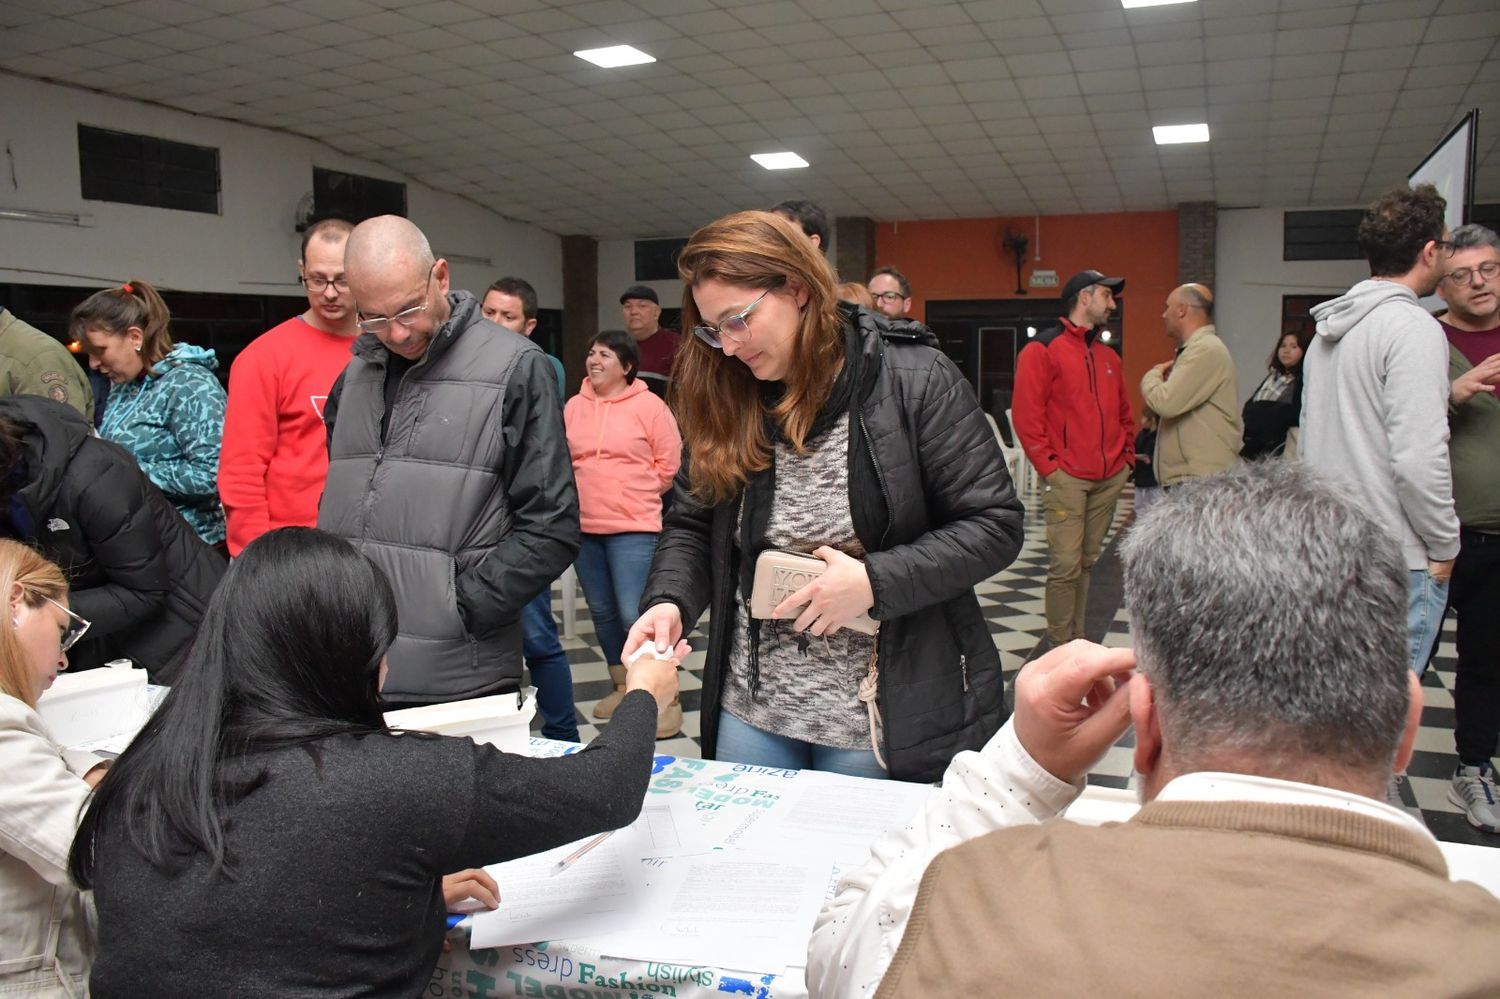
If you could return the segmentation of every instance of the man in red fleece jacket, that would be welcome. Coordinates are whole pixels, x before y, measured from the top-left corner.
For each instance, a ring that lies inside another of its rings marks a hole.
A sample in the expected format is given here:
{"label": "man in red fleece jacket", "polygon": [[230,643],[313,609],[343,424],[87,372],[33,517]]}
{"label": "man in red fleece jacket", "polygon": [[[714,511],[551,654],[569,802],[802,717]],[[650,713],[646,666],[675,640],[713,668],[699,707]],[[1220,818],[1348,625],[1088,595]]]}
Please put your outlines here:
{"label": "man in red fleece jacket", "polygon": [[1043,330],[1018,356],[1012,415],[1014,429],[1028,458],[1046,482],[1044,501],[1050,561],[1044,599],[1048,640],[1053,647],[1083,637],[1089,573],[1099,555],[1120,494],[1133,461],[1134,421],[1123,381],[1120,355],[1100,340],[1101,328],[1115,307],[1114,295],[1123,292],[1124,280],[1087,269],[1068,280],[1063,290],[1064,315],[1059,325]]}
{"label": "man in red fleece jacket", "polygon": [[259,535],[283,526],[315,526],[328,466],[327,433],[323,420],[323,405],[332,386],[350,359],[350,348],[357,331],[355,305],[344,276],[344,248],[352,225],[342,220],[328,219],[312,224],[304,233],[298,270],[308,298],[308,309],[256,338],[236,359],[231,370],[218,478],[219,491],[226,513],[228,550],[233,557]]}

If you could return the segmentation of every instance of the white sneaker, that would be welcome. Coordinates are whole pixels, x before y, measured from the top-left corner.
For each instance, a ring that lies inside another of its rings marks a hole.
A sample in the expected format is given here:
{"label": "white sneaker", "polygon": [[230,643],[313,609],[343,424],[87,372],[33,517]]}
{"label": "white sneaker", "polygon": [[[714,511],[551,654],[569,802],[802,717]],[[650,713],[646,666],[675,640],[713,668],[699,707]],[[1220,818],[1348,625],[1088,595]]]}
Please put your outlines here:
{"label": "white sneaker", "polygon": [[1464,809],[1465,816],[1471,825],[1490,833],[1500,833],[1500,789],[1495,780],[1494,771],[1487,762],[1479,766],[1458,766],[1452,779],[1448,794],[1449,800]]}

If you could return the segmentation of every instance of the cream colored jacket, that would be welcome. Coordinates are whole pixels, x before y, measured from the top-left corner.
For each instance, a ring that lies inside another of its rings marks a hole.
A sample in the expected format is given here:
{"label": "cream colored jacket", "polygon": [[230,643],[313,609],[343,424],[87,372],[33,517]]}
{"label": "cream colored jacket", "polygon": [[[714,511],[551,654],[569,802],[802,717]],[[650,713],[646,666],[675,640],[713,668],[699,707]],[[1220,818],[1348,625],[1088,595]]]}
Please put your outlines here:
{"label": "cream colored jacket", "polygon": [[0,996],[72,997],[87,996],[87,975],[96,944],[92,899],[72,886],[66,871],[68,854],[89,789],[81,776],[101,759],[92,754],[67,752],[53,742],[37,712],[21,701],[0,692]]}
{"label": "cream colored jacket", "polygon": [[1142,399],[1160,416],[1154,465],[1156,479],[1161,486],[1172,486],[1225,470],[1237,462],[1242,442],[1242,428],[1237,397],[1235,364],[1211,323],[1191,333],[1167,377],[1154,369],[1148,371],[1141,382]]}

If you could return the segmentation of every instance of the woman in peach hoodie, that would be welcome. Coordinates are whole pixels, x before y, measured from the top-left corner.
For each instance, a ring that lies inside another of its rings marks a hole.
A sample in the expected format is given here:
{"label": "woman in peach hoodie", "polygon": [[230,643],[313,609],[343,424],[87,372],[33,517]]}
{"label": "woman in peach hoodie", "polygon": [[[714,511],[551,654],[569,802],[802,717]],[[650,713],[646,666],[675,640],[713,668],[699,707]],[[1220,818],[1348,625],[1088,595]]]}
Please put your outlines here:
{"label": "woman in peach hoodie", "polygon": [[[640,360],[635,342],[624,331],[603,331],[592,339],[586,363],[587,376],[579,392],[566,403],[564,417],[578,493],[582,542],[575,566],[616,691],[595,705],[593,716],[607,719],[625,691],[625,670],[620,661],[628,623],[634,621],[661,527],[662,495],[669,489],[680,464],[681,439],[675,420],[666,405],[636,376]],[[658,721],[658,738],[674,735],[681,729],[682,711],[676,702]]]}

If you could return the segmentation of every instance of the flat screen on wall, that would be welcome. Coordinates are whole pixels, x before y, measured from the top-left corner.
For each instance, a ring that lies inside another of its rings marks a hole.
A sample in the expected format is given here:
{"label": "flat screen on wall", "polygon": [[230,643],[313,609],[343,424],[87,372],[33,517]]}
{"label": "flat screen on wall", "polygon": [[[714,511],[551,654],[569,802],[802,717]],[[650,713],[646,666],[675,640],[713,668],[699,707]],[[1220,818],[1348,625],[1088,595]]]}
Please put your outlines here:
{"label": "flat screen on wall", "polygon": [[1475,141],[1477,128],[1478,109],[1474,108],[1468,113],[1408,176],[1408,184],[1431,183],[1447,201],[1447,224],[1450,231],[1465,223],[1472,213],[1472,197]]}

